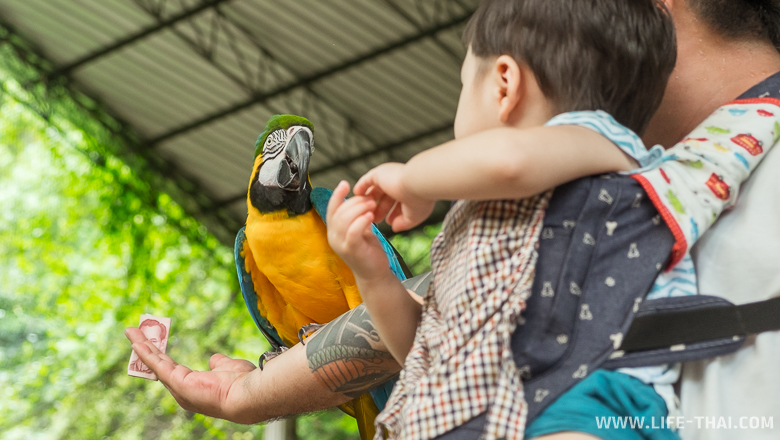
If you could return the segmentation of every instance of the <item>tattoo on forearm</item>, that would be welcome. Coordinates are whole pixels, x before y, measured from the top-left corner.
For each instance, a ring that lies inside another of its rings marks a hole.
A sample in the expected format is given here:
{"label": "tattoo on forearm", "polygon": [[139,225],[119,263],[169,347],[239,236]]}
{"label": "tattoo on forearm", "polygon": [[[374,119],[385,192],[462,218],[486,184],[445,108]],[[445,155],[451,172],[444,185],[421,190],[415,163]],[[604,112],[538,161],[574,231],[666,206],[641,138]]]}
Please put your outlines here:
{"label": "tattoo on forearm", "polygon": [[339,317],[321,329],[306,342],[306,349],[309,367],[321,383],[334,392],[340,392],[351,398],[358,396],[396,376],[400,370],[400,365],[394,360],[381,340],[364,305],[360,305]]}

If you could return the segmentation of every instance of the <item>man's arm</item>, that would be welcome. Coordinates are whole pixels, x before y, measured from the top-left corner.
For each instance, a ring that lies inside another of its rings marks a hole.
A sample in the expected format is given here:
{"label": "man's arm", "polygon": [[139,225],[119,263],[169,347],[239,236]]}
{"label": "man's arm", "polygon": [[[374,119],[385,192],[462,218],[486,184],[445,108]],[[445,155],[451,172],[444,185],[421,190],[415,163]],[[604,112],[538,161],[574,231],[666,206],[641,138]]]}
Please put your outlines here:
{"label": "man's arm", "polygon": [[280,417],[325,409],[344,403],[394,377],[400,370],[400,366],[392,358],[374,328],[371,320],[362,304],[329,323],[308,339],[305,347],[298,344],[266,364],[263,370],[258,369],[251,362],[216,354],[209,361],[210,371],[193,371],[160,352],[137,328],[127,328],[126,334],[136,352],[146,365],[156,373],[159,379],[181,406],[187,410],[244,424],[257,423]]}
{"label": "man's arm", "polygon": [[403,363],[412,346],[421,314],[421,304],[412,299],[401,282],[390,269],[385,251],[372,231],[373,212],[376,208],[376,203],[371,197],[357,196],[347,200],[344,199],[349,191],[349,185],[345,182],[340,182],[333,192],[327,208],[328,240],[331,247],[347,264],[353,273],[364,303],[373,317],[373,323],[384,341],[389,351],[398,363]]}
{"label": "man's arm", "polygon": [[384,383],[395,376],[400,370],[400,365],[395,361],[377,332],[365,306],[360,305],[336,319],[320,330],[306,341],[306,355],[309,368],[319,383],[333,393],[354,398]]}

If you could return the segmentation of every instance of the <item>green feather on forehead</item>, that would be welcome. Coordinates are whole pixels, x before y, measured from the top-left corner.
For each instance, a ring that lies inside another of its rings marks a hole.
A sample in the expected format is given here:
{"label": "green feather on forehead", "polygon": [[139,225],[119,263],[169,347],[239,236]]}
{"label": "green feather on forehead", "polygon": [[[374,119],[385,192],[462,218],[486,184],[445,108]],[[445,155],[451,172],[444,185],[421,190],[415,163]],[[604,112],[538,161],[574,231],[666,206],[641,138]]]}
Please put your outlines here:
{"label": "green feather on forehead", "polygon": [[261,154],[266,139],[269,134],[276,130],[281,129],[285,130],[292,126],[304,126],[308,128],[313,132],[314,131],[313,124],[307,119],[303,117],[294,115],[274,115],[268,122],[263,132],[259,136],[255,144],[255,151],[254,158]]}

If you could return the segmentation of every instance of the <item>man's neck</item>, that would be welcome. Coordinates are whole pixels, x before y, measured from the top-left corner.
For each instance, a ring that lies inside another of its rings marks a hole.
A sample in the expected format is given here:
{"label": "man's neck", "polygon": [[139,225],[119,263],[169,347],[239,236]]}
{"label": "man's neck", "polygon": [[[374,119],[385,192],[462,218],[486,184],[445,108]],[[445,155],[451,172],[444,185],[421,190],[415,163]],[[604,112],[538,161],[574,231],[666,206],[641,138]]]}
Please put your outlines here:
{"label": "man's neck", "polygon": [[[681,41],[678,51],[678,61],[687,65],[678,65],[674,72],[663,103],[654,118],[658,118],[643,137],[647,145],[660,144],[668,148],[678,142],[719,107],[733,100],[756,84],[780,70],[780,55],[774,47],[767,42],[758,41],[740,42],[727,42],[712,34],[704,35],[695,33],[691,35],[680,35]],[[689,40],[693,44],[684,44]]]}

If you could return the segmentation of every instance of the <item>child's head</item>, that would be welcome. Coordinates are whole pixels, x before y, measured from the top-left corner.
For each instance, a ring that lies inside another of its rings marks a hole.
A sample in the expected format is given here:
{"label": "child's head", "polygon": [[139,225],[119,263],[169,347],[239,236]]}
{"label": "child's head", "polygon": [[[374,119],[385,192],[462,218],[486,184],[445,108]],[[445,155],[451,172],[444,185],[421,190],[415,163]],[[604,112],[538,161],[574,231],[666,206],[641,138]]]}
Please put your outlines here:
{"label": "child's head", "polygon": [[[625,126],[641,134],[661,101],[666,83],[675,63],[676,49],[673,23],[660,0],[483,0],[464,30],[463,39],[469,51],[462,70],[463,88],[456,118],[456,135],[461,136],[502,125],[519,125],[523,119],[537,117],[532,110],[549,109],[549,117],[562,112],[585,110],[604,110]],[[527,101],[540,99],[547,105],[528,106]]]}

